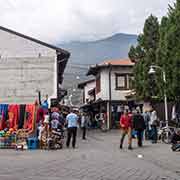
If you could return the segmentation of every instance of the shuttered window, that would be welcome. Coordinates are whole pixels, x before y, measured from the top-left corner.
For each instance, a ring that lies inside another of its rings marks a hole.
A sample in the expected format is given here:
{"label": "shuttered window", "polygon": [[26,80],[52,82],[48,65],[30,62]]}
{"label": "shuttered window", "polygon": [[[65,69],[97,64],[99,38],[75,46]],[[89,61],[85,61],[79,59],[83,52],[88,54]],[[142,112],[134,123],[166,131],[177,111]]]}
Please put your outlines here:
{"label": "shuttered window", "polygon": [[97,75],[96,80],[96,94],[98,94],[101,90],[101,80],[100,75],[101,74]]}

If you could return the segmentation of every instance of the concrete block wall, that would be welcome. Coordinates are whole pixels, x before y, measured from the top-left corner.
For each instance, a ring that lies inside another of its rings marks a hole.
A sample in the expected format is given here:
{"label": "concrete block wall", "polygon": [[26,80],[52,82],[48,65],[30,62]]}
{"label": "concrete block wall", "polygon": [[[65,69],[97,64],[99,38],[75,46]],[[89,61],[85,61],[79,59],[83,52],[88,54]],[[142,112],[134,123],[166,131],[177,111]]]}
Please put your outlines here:
{"label": "concrete block wall", "polygon": [[33,103],[38,97],[37,89],[41,91],[43,98],[47,94],[51,97],[56,91],[55,87],[56,87],[55,81],[56,77],[56,50],[46,47],[34,42],[1,30],[0,31],[0,103]]}

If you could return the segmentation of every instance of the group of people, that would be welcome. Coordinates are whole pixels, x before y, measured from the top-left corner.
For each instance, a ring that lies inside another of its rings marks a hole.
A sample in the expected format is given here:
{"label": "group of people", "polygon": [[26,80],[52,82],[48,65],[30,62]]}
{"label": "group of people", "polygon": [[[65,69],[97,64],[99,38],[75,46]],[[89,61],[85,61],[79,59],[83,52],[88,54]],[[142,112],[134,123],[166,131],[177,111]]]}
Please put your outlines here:
{"label": "group of people", "polygon": [[127,133],[128,137],[128,149],[132,150],[132,139],[136,134],[137,138],[137,141],[138,147],[142,147],[143,145],[143,135],[145,130],[145,136],[147,140],[151,139],[152,141],[152,143],[157,143],[158,136],[157,133],[158,119],[157,114],[155,110],[150,111],[152,112],[147,112],[147,111],[143,114],[142,115],[139,107],[136,108],[136,109],[131,112],[129,109],[125,109],[124,112],[124,113],[120,118],[120,126],[122,134],[120,142],[120,149],[124,148],[123,147],[123,146],[124,139]]}
{"label": "group of people", "polygon": [[[72,147],[74,148],[76,147],[76,143],[77,131],[78,127],[80,126],[82,130],[82,139],[85,140],[86,138],[87,121],[87,117],[85,113],[83,113],[80,115],[78,114],[80,113],[75,110],[71,109],[68,113],[67,115],[63,115],[59,108],[55,107],[50,110],[52,111],[48,116],[47,113],[44,117],[44,121],[42,115],[42,121],[40,121],[37,127],[38,133],[38,138],[40,141],[43,131],[49,129],[52,131],[63,131],[65,127],[67,129],[67,133],[66,146],[68,148],[70,147],[71,139],[72,141]],[[47,127],[48,125],[48,129]]]}
{"label": "group of people", "polygon": [[[137,108],[131,111],[128,108],[124,110],[124,112],[122,116],[121,114],[120,121],[120,126],[122,135],[120,141],[120,149],[124,148],[123,147],[124,140],[126,135],[128,135],[128,149],[132,150],[132,139],[137,136],[137,143],[138,147],[142,147],[143,145],[143,138],[145,137],[146,140],[151,140],[153,144],[154,143],[157,143],[158,137],[158,132],[159,120],[156,112],[153,108],[151,111],[145,111],[143,114],[138,106]],[[83,112],[81,114],[76,110],[72,109],[65,115],[63,115],[59,108],[55,107],[50,110],[52,111],[50,115],[50,122],[48,121],[46,116],[47,114],[43,118],[43,114],[40,113],[40,118],[42,116],[42,120],[40,119],[37,129],[39,133],[39,138],[40,140],[41,132],[46,128],[42,126],[44,125],[42,124],[49,124],[51,130],[64,129],[64,126],[67,130],[66,148],[70,148],[70,143],[72,143],[72,147],[74,148],[76,147],[76,143],[77,131],[78,127],[81,127],[82,133],[82,139],[86,141],[86,133],[88,126],[89,120],[90,122],[89,116],[87,113]],[[172,139],[173,147],[175,150],[175,147],[180,147],[180,131],[177,131],[179,132],[175,134]]]}
{"label": "group of people", "polygon": [[84,111],[81,115],[77,114],[77,112],[72,109],[70,113],[68,114],[66,118],[67,132],[67,137],[66,146],[68,149],[70,144],[71,138],[72,136],[72,147],[75,148],[76,144],[77,128],[80,127],[81,127],[82,133],[82,139],[85,140],[86,140],[86,132],[88,125],[88,119],[89,117]]}

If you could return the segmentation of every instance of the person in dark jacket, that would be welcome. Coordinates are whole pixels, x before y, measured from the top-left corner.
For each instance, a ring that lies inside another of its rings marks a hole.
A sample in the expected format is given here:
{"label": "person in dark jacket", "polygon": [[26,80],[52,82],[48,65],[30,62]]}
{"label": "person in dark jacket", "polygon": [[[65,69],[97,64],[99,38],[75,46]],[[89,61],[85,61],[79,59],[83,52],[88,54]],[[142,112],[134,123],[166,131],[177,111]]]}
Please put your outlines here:
{"label": "person in dark jacket", "polygon": [[180,129],[177,129],[177,132],[176,130],[172,137],[171,141],[172,145],[171,149],[174,151],[178,150],[179,152],[180,150]]}
{"label": "person in dark jacket", "polygon": [[142,147],[142,140],[143,132],[145,129],[146,128],[144,119],[142,115],[140,113],[140,109],[138,108],[136,108],[136,112],[133,116],[132,120],[133,124],[133,127],[137,133],[138,145],[140,147]]}

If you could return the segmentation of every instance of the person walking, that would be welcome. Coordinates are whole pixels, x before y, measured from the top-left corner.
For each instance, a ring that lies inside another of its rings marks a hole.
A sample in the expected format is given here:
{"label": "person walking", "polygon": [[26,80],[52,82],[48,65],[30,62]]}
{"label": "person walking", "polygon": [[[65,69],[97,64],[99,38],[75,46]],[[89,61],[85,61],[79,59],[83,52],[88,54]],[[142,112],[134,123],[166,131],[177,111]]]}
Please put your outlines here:
{"label": "person walking", "polygon": [[150,139],[150,135],[149,124],[150,118],[150,114],[146,109],[143,114],[144,119],[146,128],[145,131],[145,139],[148,140]]}
{"label": "person walking", "polygon": [[67,138],[66,145],[68,149],[70,144],[71,138],[72,136],[72,147],[75,148],[76,142],[77,131],[78,123],[78,117],[72,109],[71,112],[67,115],[66,119],[67,129]]}
{"label": "person walking", "polygon": [[131,133],[132,129],[132,120],[128,113],[128,109],[126,109],[120,119],[120,125],[122,133],[122,136],[120,142],[120,149],[124,148],[123,147],[123,144],[125,136],[128,134],[128,149],[131,150],[132,148],[132,137],[131,135],[132,131]]}
{"label": "person walking", "polygon": [[82,139],[85,140],[86,140],[86,136],[87,122],[88,124],[87,120],[87,116],[84,112],[81,117],[81,123],[82,135]]}
{"label": "person walking", "polygon": [[152,143],[157,143],[158,136],[157,131],[158,121],[157,114],[155,110],[154,109],[151,113],[149,124],[149,127],[151,131],[151,135]]}
{"label": "person walking", "polygon": [[138,147],[142,147],[142,144],[143,132],[145,129],[146,128],[144,119],[142,115],[140,113],[140,109],[138,108],[136,108],[136,112],[133,116],[132,120],[133,124],[133,127],[137,133],[138,145]]}

